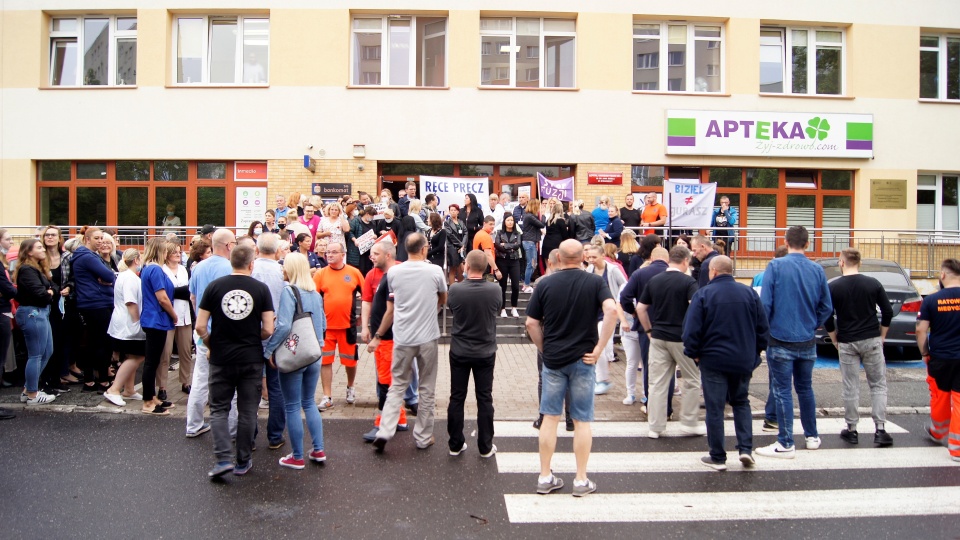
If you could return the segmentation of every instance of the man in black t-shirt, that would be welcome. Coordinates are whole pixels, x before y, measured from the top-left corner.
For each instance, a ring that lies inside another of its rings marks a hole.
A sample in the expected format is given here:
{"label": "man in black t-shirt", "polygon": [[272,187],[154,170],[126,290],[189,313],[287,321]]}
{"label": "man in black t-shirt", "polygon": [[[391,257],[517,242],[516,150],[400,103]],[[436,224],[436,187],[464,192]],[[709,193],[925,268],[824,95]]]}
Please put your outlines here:
{"label": "man in black t-shirt", "polygon": [[[824,326],[839,352],[839,366],[842,379],[841,395],[844,404],[847,427],[841,431],[840,437],[851,444],[858,444],[859,368],[861,362],[871,391],[872,411],[876,429],[873,443],[883,448],[893,444],[892,438],[885,430],[887,391],[883,345],[892,317],[892,310],[886,293],[878,279],[858,273],[862,256],[857,249],[849,248],[843,250],[838,263],[843,276],[828,284],[834,311],[827,319]],[[878,309],[881,316],[879,324],[876,317]]]}
{"label": "man in black t-shirt", "polygon": [[[251,276],[256,252],[248,246],[238,245],[231,253],[232,274],[212,281],[206,289],[200,303],[196,323],[197,333],[209,350],[210,373],[209,380],[211,423],[216,464],[207,474],[212,478],[217,478],[232,470],[237,475],[243,475],[252,468],[251,452],[256,428],[257,410],[262,388],[263,362],[263,346],[261,340],[269,338],[274,330],[274,308],[269,288]],[[235,464],[228,422],[231,400],[235,392],[237,396],[238,421],[236,439],[236,459]],[[212,321],[210,333],[206,332],[208,320]]]}
{"label": "man in black t-shirt", "polygon": [[[543,354],[542,385],[540,413],[544,416],[539,436],[541,469],[536,493],[546,494],[563,487],[563,481],[551,473],[550,464],[556,445],[558,423],[563,410],[563,401],[569,387],[571,416],[574,422],[574,450],[577,468],[572,495],[580,497],[596,491],[596,484],[587,478],[586,467],[592,442],[590,423],[593,419],[593,409],[596,362],[613,333],[617,321],[616,304],[606,282],[602,277],[582,271],[583,247],[577,240],[564,240],[559,247],[559,269],[539,282],[529,302],[525,326],[533,342]],[[584,315],[598,312],[601,308],[605,314],[599,330],[594,319]]]}
{"label": "man in black t-shirt", "polygon": [[621,219],[625,228],[636,228],[640,226],[641,218],[641,213],[640,209],[634,208],[634,194],[627,194],[625,200],[625,206],[619,209]]}
{"label": "man in black t-shirt", "polygon": [[678,366],[682,376],[683,389],[680,410],[681,432],[690,435],[706,435],[706,426],[698,420],[700,389],[700,371],[694,360],[683,354],[682,326],[691,299],[698,288],[695,280],[686,274],[690,259],[690,251],[684,246],[674,246],[669,253],[668,270],[650,279],[641,294],[636,312],[644,332],[650,338],[648,411],[649,437],[655,439],[666,429],[668,388]]}

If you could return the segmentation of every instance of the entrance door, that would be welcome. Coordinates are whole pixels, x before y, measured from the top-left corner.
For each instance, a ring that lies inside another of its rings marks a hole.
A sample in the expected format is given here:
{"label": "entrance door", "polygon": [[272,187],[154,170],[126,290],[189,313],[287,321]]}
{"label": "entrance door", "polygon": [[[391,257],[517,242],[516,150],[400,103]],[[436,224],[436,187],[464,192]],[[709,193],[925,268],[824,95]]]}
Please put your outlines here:
{"label": "entrance door", "polygon": [[537,197],[538,193],[535,177],[507,177],[494,180],[494,192],[498,194],[502,193],[506,193],[510,194],[512,202],[516,202],[521,189],[528,193],[531,198]]}

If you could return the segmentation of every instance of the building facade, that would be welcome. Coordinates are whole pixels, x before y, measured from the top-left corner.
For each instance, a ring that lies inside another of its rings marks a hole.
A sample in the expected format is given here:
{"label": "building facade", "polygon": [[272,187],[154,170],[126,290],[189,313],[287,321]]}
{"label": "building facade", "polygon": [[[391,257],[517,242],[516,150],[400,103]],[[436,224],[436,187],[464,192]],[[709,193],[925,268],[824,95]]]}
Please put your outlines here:
{"label": "building facade", "polygon": [[[172,204],[183,225],[239,224],[272,206],[277,194],[310,193],[321,184],[375,193],[427,175],[487,177],[491,192],[537,190],[535,175],[575,179],[575,196],[591,209],[601,194],[620,204],[628,193],[662,192],[663,180],[715,183],[740,211],[741,223],[754,231],[798,224],[825,229],[960,230],[960,156],[951,141],[960,116],[960,10],[951,0],[776,3],[747,0],[736,2],[519,1],[501,2],[414,0],[406,4],[333,0],[319,4],[297,0],[172,3],[162,0],[118,1],[8,0],[2,8],[2,140],[0,144],[0,225],[47,223],[154,227]],[[742,254],[767,255],[774,247],[758,237],[738,244]],[[823,244],[814,249],[824,253],[837,246]]]}

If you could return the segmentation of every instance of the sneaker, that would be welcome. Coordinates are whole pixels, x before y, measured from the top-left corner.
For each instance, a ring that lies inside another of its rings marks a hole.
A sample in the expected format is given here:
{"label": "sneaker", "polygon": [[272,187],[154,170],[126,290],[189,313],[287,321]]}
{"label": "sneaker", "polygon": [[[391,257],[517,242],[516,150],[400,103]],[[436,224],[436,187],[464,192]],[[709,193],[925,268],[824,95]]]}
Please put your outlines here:
{"label": "sneaker", "polygon": [[376,438],[377,434],[379,431],[379,427],[374,427],[369,431],[362,436],[365,443],[372,443]]}
{"label": "sneaker", "polygon": [[398,423],[397,427],[397,431],[408,431],[409,427],[408,428],[408,424],[400,424]]}
{"label": "sneaker", "polygon": [[332,398],[327,396],[323,396],[318,405],[318,411],[322,412],[333,407]]}
{"label": "sneaker", "polygon": [[20,395],[20,402],[23,403],[28,403],[26,402],[30,399],[27,394],[22,392]]}
{"label": "sneaker", "polygon": [[231,471],[234,470],[234,465],[229,462],[218,462],[212,469],[208,471],[208,477],[212,478],[218,478]]}
{"label": "sneaker", "polygon": [[123,396],[125,399],[130,400],[142,401],[143,397],[141,393],[137,392],[134,393],[128,396]]}
{"label": "sneaker", "polygon": [[874,438],[874,444],[879,447],[888,447],[893,445],[893,440],[891,436],[884,430],[876,430]]}
{"label": "sneaker", "polygon": [[597,383],[596,382],[594,393],[596,395],[602,395],[607,394],[610,390],[612,386],[609,382],[602,381]]}
{"label": "sneaker", "polygon": [[659,439],[660,437],[660,432],[652,430],[648,430],[648,438],[653,439]]}
{"label": "sneaker", "polygon": [[103,394],[104,398],[113,404],[117,406],[122,407],[126,405],[126,403],[120,394],[112,394],[108,392]]}
{"label": "sneaker", "polygon": [[951,456],[951,459],[956,462],[960,462],[960,456]]}
{"label": "sneaker", "polygon": [[322,463],[326,461],[326,456],[324,450],[315,450],[310,452],[308,456],[310,460],[318,463]]}
{"label": "sneaker", "polygon": [[56,397],[45,393],[40,390],[35,397],[26,401],[26,405],[36,405],[47,404],[53,402],[56,398]]}
{"label": "sneaker", "polygon": [[490,451],[486,453],[482,453],[481,452],[480,457],[485,458],[489,458],[493,456],[497,453],[497,447],[496,445],[492,445]]}
{"label": "sneaker", "polygon": [[924,432],[928,439],[929,439],[936,444],[946,447],[948,444],[946,435],[942,438],[937,438],[933,433],[932,429],[932,425],[930,422],[926,422],[923,427]]}
{"label": "sneaker", "polygon": [[502,318],[508,318],[508,315],[506,309],[502,309],[500,316]]}
{"label": "sneaker", "polygon": [[372,443],[375,450],[375,452],[379,454],[383,452],[388,441],[387,439],[376,437]]}
{"label": "sneaker", "polygon": [[632,405],[636,403],[636,399],[634,395],[628,395],[622,402],[623,405]]}
{"label": "sneaker", "polygon": [[701,463],[708,467],[718,471],[724,471],[728,469],[725,463],[716,461],[710,456],[704,456],[700,459]]}
{"label": "sneaker", "polygon": [[424,445],[416,444],[416,446],[418,450],[425,450],[429,448],[435,444],[435,438],[431,436],[431,437]]}
{"label": "sneaker", "polygon": [[412,403],[405,402],[405,406],[406,408],[412,416],[417,416],[418,412],[418,403]]}
{"label": "sneaker", "polygon": [[285,439],[281,439],[277,442],[268,442],[268,448],[271,450],[275,450],[280,448],[284,446],[285,442]]}
{"label": "sneaker", "polygon": [[199,436],[211,430],[211,426],[209,423],[205,423],[195,432],[187,432],[186,435],[187,438],[194,438]]}
{"label": "sneaker", "polygon": [[305,468],[305,462],[302,458],[300,459],[295,458],[292,453],[279,459],[279,466],[285,467],[297,470],[301,470]]}
{"label": "sneaker", "polygon": [[585,484],[579,485],[577,481],[574,482],[573,491],[573,497],[582,497],[596,491],[597,487],[596,483],[588,479]]}
{"label": "sneaker", "polygon": [[751,468],[755,465],[755,461],[752,455],[748,453],[744,453],[739,455],[739,459],[741,463],[744,468]]}
{"label": "sneaker", "polygon": [[554,491],[561,489],[564,485],[563,480],[556,476],[551,473],[551,479],[546,482],[538,482],[537,487],[537,493],[543,495],[548,494]]}
{"label": "sneaker", "polygon": [[522,292],[525,293],[532,294],[534,291],[533,287],[528,285],[523,287]]}
{"label": "sneaker", "polygon": [[520,316],[516,308],[512,308],[510,313],[512,318],[519,318]]}
{"label": "sneaker", "polygon": [[764,419],[762,427],[762,432],[778,432],[779,430],[778,424],[776,421],[772,421]]}
{"label": "sneaker", "polygon": [[261,398],[259,402],[258,409],[264,410],[269,409],[269,402],[267,399]]}
{"label": "sneaker", "polygon": [[778,441],[770,445],[757,448],[756,453],[761,456],[778,458],[783,459],[795,459],[795,445],[788,448],[782,446]]}
{"label": "sneaker", "polygon": [[855,430],[845,429],[847,428],[841,430],[840,435],[841,438],[848,443],[856,445],[859,441],[858,436],[858,432]]}
{"label": "sneaker", "polygon": [[346,396],[345,400],[347,404],[354,404],[356,401],[356,392],[355,387],[347,387],[346,392]]}
{"label": "sneaker", "polygon": [[707,434],[707,430],[705,424],[699,424],[696,426],[690,426],[680,425],[680,431],[685,434],[692,436],[704,436]]}
{"label": "sneaker", "polygon": [[539,430],[542,424],[543,419],[543,415],[541,413],[536,420],[532,424],[534,428]]}
{"label": "sneaker", "polygon": [[806,437],[805,441],[807,450],[817,450],[821,445],[821,439],[818,437]]}
{"label": "sneaker", "polygon": [[567,418],[565,422],[565,428],[567,432],[573,432],[575,428],[574,422],[571,418]]}
{"label": "sneaker", "polygon": [[233,471],[234,475],[238,476],[242,476],[249,472],[252,468],[253,463],[251,458],[244,464],[236,464]]}
{"label": "sneaker", "polygon": [[450,449],[449,451],[449,455],[454,456],[458,456],[464,452],[467,448],[468,446],[465,441],[460,448],[459,450]]}

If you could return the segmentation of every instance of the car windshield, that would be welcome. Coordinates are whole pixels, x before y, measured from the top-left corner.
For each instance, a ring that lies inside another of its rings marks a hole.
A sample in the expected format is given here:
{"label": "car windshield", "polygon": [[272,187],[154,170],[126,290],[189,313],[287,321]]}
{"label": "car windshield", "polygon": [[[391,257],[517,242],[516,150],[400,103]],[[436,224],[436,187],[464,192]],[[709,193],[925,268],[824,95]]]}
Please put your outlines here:
{"label": "car windshield", "polygon": [[[894,266],[884,266],[869,264],[863,264],[860,269],[860,273],[877,279],[885,287],[912,287],[912,283],[910,283],[899,268]],[[829,282],[840,276],[840,270],[838,266],[823,267],[827,278]]]}

